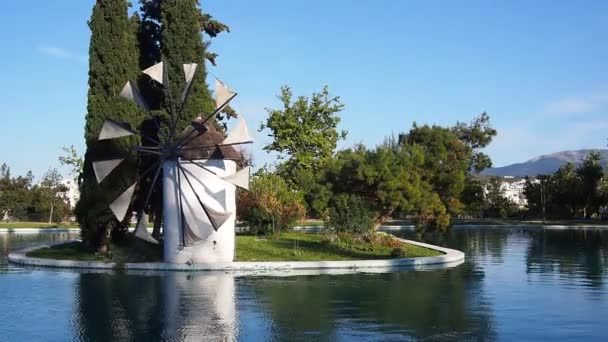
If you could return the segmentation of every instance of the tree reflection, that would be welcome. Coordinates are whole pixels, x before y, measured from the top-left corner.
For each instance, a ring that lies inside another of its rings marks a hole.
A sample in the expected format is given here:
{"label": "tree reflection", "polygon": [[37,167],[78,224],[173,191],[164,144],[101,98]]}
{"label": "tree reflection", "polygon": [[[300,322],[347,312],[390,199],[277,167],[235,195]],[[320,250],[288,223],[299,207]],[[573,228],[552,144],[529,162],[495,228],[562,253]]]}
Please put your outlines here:
{"label": "tree reflection", "polygon": [[490,305],[483,297],[481,289],[482,274],[475,271],[471,265],[463,265],[454,269],[428,272],[402,272],[374,275],[364,274],[293,277],[289,279],[256,279],[246,281],[247,285],[255,288],[263,305],[273,319],[273,334],[278,340],[295,339],[307,340],[311,338],[333,340],[336,335],[354,338],[386,337],[445,338],[491,340],[496,336]]}
{"label": "tree reflection", "polygon": [[98,274],[83,274],[79,277],[77,307],[75,320],[77,332],[81,340],[98,341],[122,340],[127,341],[175,340],[184,341],[198,341],[202,339],[221,340],[234,340],[236,331],[235,323],[234,280],[233,275],[202,273],[194,275],[183,273],[166,273],[156,276],[146,276],[102,273]]}
{"label": "tree reflection", "polygon": [[608,264],[608,255],[605,251],[608,247],[608,232],[598,229],[573,228],[561,230],[549,229],[539,229],[530,232],[531,239],[526,258],[526,273],[558,274],[574,281],[578,281],[582,278],[587,280],[588,285],[598,287],[603,285],[603,274]]}

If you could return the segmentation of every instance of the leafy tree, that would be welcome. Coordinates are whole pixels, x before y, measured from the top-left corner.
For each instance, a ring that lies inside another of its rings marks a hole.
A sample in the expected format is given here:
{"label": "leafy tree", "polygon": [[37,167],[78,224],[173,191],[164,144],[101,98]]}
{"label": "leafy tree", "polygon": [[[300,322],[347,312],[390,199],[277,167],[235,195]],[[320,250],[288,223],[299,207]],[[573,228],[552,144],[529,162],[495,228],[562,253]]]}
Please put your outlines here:
{"label": "leafy tree", "polygon": [[465,179],[464,188],[461,195],[461,200],[464,206],[464,212],[471,216],[478,216],[483,218],[485,203],[485,194],[484,185],[482,181],[478,178],[468,174]]}
{"label": "leafy tree", "polygon": [[61,202],[64,197],[65,199],[65,193],[68,190],[66,186],[61,183],[62,177],[59,172],[55,169],[51,169],[46,172],[42,178],[39,187],[41,195],[44,201],[48,204],[49,210],[48,223],[53,223],[53,213],[57,202]]}
{"label": "leafy tree", "polygon": [[[131,159],[121,165],[123,172],[114,172],[105,180],[102,186],[98,185],[92,167],[92,161],[114,158],[119,155],[128,155],[131,146],[137,142],[137,138],[127,137],[116,140],[99,142],[97,138],[105,119],[109,118],[129,123],[134,127],[139,128],[145,115],[132,103],[118,96],[125,83],[129,80],[136,80],[139,74],[137,42],[133,22],[137,18],[129,20],[127,12],[127,2],[123,0],[96,0],[89,24],[91,32],[89,59],[89,82],[88,101],[85,128],[85,137],[87,149],[85,154],[81,188],[81,198],[76,207],[76,215],[81,227],[81,234],[84,242],[89,246],[103,253],[107,252],[108,238],[113,230],[123,231],[127,229],[128,217],[122,222],[117,222],[107,205],[134,181],[126,175],[134,175],[136,166]],[[127,172],[130,167],[133,172]]]}
{"label": "leafy tree", "polygon": [[303,198],[300,192],[292,190],[283,178],[275,174],[269,173],[264,170],[260,170],[254,177],[251,182],[250,191],[242,193],[238,198],[239,218],[247,223],[252,232],[259,234],[275,235],[281,232],[292,228],[304,217],[305,209]]}
{"label": "leafy tree", "polygon": [[601,163],[601,154],[598,152],[591,152],[585,158],[581,166],[577,168],[576,172],[580,180],[580,186],[579,188],[581,196],[584,214],[584,218],[590,218],[592,214],[597,213],[601,204],[601,199],[602,197],[600,193],[602,177],[603,177],[604,173]]}
{"label": "leafy tree", "polygon": [[278,168],[278,172],[286,178],[290,183],[296,185],[299,172],[316,172],[323,162],[332,156],[339,140],[346,138],[347,132],[337,130],[340,119],[337,115],[344,107],[339,98],[330,96],[328,88],[324,87],[320,93],[313,93],[310,99],[304,96],[299,96],[294,102],[291,89],[287,86],[282,86],[279,98],[283,105],[283,109],[267,109],[268,117],[260,126],[259,131],[267,129],[274,140],[263,148],[266,152],[279,152],[279,159],[284,161]]}
{"label": "leafy tree", "polygon": [[70,172],[74,179],[74,183],[78,185],[78,180],[83,170],[84,160],[82,156],[78,154],[78,153],[72,144],[69,148],[64,146],[62,149],[65,155],[59,156],[59,161],[62,166],[70,167]]}
{"label": "leafy tree", "polygon": [[497,132],[490,124],[490,116],[485,112],[476,117],[470,124],[459,122],[450,129],[459,137],[460,141],[466,144],[471,151],[469,162],[469,169],[478,173],[484,169],[493,166],[490,158],[480,150],[490,144],[494,136],[496,136]]}
{"label": "leafy tree", "polygon": [[505,218],[513,216],[516,214],[518,210],[517,205],[510,200],[504,195],[504,191],[502,188],[502,179],[499,177],[492,177],[486,182],[485,189],[486,192],[485,197],[485,215],[489,217],[494,217]]}
{"label": "leafy tree", "polygon": [[400,135],[399,139],[402,144],[419,147],[424,152],[424,162],[421,168],[422,180],[430,184],[437,195],[450,214],[459,214],[462,208],[460,197],[465,185],[465,181],[472,152],[470,148],[449,128],[425,125],[419,126],[415,124],[407,134]]}
{"label": "leafy tree", "polygon": [[409,213],[414,211],[418,208],[424,193],[431,190],[430,186],[422,181],[418,169],[423,163],[423,154],[419,147],[401,146],[379,146],[374,149],[369,150],[362,145],[358,145],[353,148],[339,151],[333,159],[327,161],[323,170],[320,182],[332,192],[332,199],[343,194],[356,195],[362,199],[374,214],[374,228],[378,227],[388,219],[397,210]]}
{"label": "leafy tree", "polygon": [[31,171],[25,176],[12,177],[9,166],[3,163],[0,167],[0,219],[4,219],[5,214],[10,219],[25,220],[27,219],[28,209],[32,200],[31,187],[32,187],[33,177]]}
{"label": "leafy tree", "polygon": [[329,210],[328,220],[326,222],[327,227],[336,232],[340,232],[355,233],[359,234],[364,233],[372,229],[373,225],[374,216],[373,212],[369,209],[361,198],[355,195],[342,194],[334,198]]}

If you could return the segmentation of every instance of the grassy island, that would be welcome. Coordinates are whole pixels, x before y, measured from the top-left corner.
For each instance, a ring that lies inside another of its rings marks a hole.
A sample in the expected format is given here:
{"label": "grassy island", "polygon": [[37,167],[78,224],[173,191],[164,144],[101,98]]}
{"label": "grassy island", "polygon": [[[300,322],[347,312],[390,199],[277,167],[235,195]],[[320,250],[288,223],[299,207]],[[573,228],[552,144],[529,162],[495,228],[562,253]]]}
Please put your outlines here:
{"label": "grassy island", "polygon": [[[236,235],[236,261],[329,261],[375,259],[386,259],[393,258],[392,253],[395,248],[400,248],[404,252],[397,257],[412,257],[435,256],[442,253],[430,249],[396,241],[389,235],[382,234],[379,239],[372,241],[358,238],[342,237],[331,241],[323,234],[288,232],[276,237],[265,238],[252,235]],[[27,256],[33,257],[54,259],[88,261],[100,261],[124,263],[129,262],[153,262],[162,261],[162,247],[144,242],[134,238],[128,238],[124,243],[112,245],[110,257],[98,255],[89,251],[79,242],[74,242],[43,248],[29,252]],[[386,240],[390,242],[387,246]]]}

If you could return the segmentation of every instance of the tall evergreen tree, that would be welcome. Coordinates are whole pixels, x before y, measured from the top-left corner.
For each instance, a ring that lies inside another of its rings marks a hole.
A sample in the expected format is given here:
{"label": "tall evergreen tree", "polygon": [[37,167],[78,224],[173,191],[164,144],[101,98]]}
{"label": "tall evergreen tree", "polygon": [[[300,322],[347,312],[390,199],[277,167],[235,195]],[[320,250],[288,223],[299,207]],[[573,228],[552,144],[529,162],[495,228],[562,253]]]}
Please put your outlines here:
{"label": "tall evergreen tree", "polygon": [[[81,198],[76,209],[76,215],[81,227],[83,242],[105,254],[110,233],[126,231],[128,216],[124,222],[117,222],[107,205],[133,181],[134,172],[114,172],[107,177],[101,186],[97,184],[92,165],[93,161],[115,157],[120,153],[132,153],[128,147],[136,143],[138,138],[130,137],[99,142],[97,138],[105,119],[109,118],[129,123],[134,127],[139,127],[145,115],[132,103],[119,97],[119,93],[127,80],[137,79],[139,72],[138,60],[139,56],[137,45],[135,27],[138,23],[138,18],[128,19],[128,2],[124,0],[96,0],[89,24],[91,35],[89,54],[89,82],[88,101],[85,128],[85,137],[87,148],[81,182]],[[136,166],[132,160],[128,160],[121,168],[130,168],[134,171]]]}
{"label": "tall evergreen tree", "polygon": [[[162,60],[166,61],[171,85],[171,96],[176,104],[179,99],[185,83],[183,72],[183,63],[197,63],[198,67],[188,100],[184,107],[183,113],[179,118],[177,125],[178,132],[187,126],[193,118],[199,115],[208,115],[214,110],[214,103],[206,79],[206,73],[205,59],[215,65],[217,54],[207,51],[210,41],[204,40],[203,33],[212,39],[222,32],[230,30],[228,26],[214,19],[211,15],[202,13],[198,0],[140,0],[141,5],[142,21],[139,32],[139,42],[141,50],[140,67],[144,69]],[[170,101],[163,99],[162,92],[154,82],[144,85],[143,93],[148,96],[153,108],[166,109]],[[162,111],[158,114],[165,117],[162,124],[164,131],[171,131],[170,120]],[[237,114],[228,106],[223,110],[223,114],[229,117]],[[224,117],[218,116],[219,121],[223,121]]]}

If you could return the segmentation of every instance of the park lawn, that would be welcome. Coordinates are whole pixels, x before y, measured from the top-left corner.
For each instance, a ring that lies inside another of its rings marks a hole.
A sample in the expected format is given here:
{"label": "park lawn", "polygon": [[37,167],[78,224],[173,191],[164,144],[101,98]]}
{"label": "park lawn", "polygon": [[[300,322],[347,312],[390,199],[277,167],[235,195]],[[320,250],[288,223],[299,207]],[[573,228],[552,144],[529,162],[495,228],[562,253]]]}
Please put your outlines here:
{"label": "park lawn", "polygon": [[[344,242],[332,243],[324,243],[323,234],[289,232],[281,234],[279,237],[267,239],[251,235],[236,235],[236,261],[327,261],[373,259],[388,259],[393,248],[378,246],[372,249],[370,244],[362,241],[350,244]],[[119,244],[111,244],[111,257],[100,256],[86,249],[81,242],[72,242],[39,249],[27,253],[27,256],[33,257],[66,260],[89,261],[98,261],[122,263],[131,262],[157,262],[162,261],[163,252],[162,245],[154,245],[129,236],[125,241]],[[405,243],[401,245],[405,250],[403,257],[439,256],[441,252]]]}
{"label": "park lawn", "polygon": [[[370,244],[362,241],[351,244],[342,242],[334,243],[325,243],[323,234],[287,232],[276,238],[265,238],[249,235],[238,235],[236,243],[236,261],[327,261],[373,259],[384,259],[391,258],[390,254],[393,248],[379,246],[372,249]],[[401,246],[405,249],[405,257],[413,257],[434,256],[443,254],[437,251],[405,243]]]}
{"label": "park lawn", "polygon": [[31,257],[64,260],[89,261],[109,261],[105,257],[92,253],[86,249],[82,243],[78,241],[71,242],[38,249],[26,253],[26,256]]}

